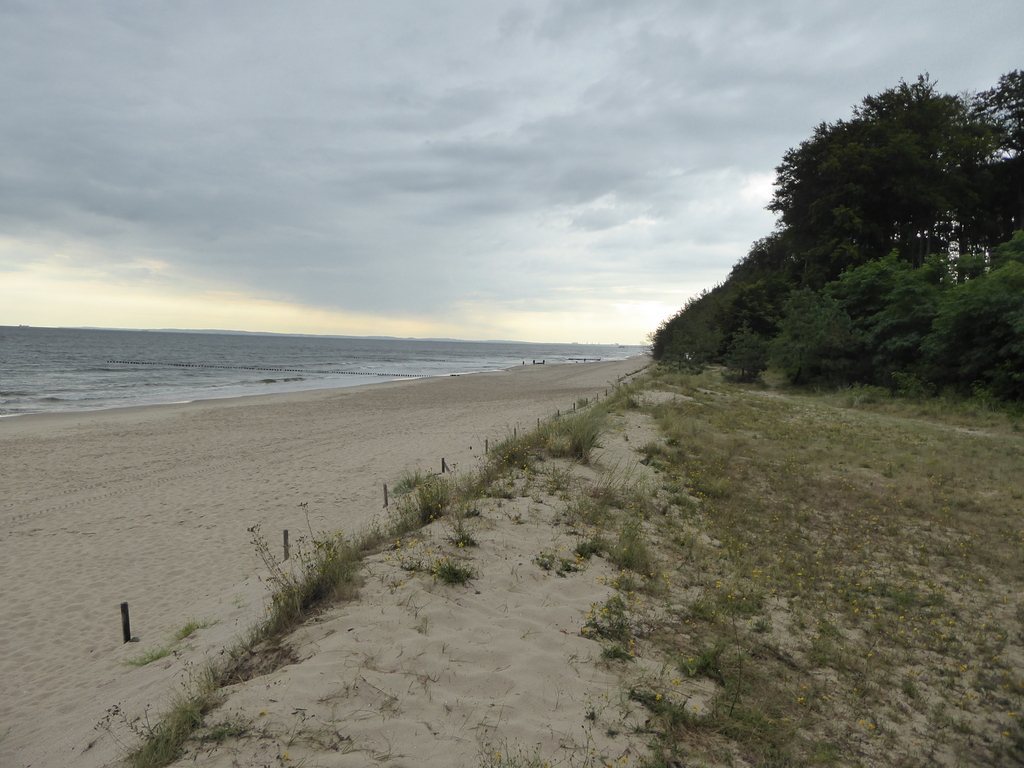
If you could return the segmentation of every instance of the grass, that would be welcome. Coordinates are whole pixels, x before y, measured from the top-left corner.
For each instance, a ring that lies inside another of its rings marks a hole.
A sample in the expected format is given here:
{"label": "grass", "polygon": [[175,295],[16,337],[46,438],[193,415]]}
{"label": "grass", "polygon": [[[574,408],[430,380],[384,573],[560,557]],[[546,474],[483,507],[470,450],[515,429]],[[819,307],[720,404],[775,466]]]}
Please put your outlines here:
{"label": "grass", "polygon": [[[664,659],[679,658],[682,680],[710,680],[717,688],[705,718],[661,723],[651,753],[668,763],[698,745],[711,758],[726,748],[753,765],[881,764],[926,765],[932,762],[1005,764],[1021,753],[1020,711],[1024,696],[1021,589],[1024,558],[1024,515],[1020,505],[1024,443],[1010,418],[966,404],[901,401],[875,392],[835,393],[764,392],[731,385],[708,373],[699,378],[661,372],[648,385],[689,395],[689,400],[647,408],[662,435],[641,445],[641,460],[660,475],[662,487],[654,494],[670,506],[644,540],[660,563],[691,588],[666,594],[664,615],[646,638]],[[656,722],[665,714],[648,707]]]}
{"label": "grass", "polygon": [[571,559],[558,553],[565,547],[553,552],[542,552],[535,557],[533,562],[544,571],[552,572],[561,577],[583,570],[586,559],[576,551]]}
{"label": "grass", "polygon": [[[382,532],[372,531],[353,542],[339,533],[301,538],[295,543],[292,559],[284,563],[277,560],[257,525],[249,529],[253,546],[269,572],[266,580],[271,596],[265,619],[223,655],[224,659],[210,662],[199,671],[191,689],[176,696],[171,706],[154,725],[136,720],[128,725],[140,741],[140,746],[128,753],[127,762],[134,768],[161,768],[179,759],[186,743],[202,728],[205,716],[220,704],[219,690],[224,687],[266,673],[290,657],[290,652],[282,644],[282,638],[325,605],[335,601],[353,598],[357,593],[359,582],[358,566],[363,555],[379,545]],[[209,623],[191,620],[173,635],[181,641]]]}
{"label": "grass", "polygon": [[197,630],[208,628],[218,623],[213,620],[200,620],[192,618],[188,621],[172,635],[173,642],[180,642],[194,634]]}
{"label": "grass", "polygon": [[395,494],[404,495],[412,492],[429,481],[432,475],[418,470],[405,473],[394,486],[392,490]]}
{"label": "grass", "polygon": [[543,435],[547,442],[547,452],[554,457],[567,457],[585,464],[590,463],[594,451],[601,446],[600,439],[605,427],[608,411],[596,408],[587,408],[550,422],[544,429]]}
{"label": "grass", "polygon": [[[752,766],[1010,764],[1024,762],[1024,507],[1024,436],[1014,418],[974,403],[903,401],[876,391],[811,392],[745,387],[724,381],[713,370],[694,375],[657,371],[574,413],[551,420],[530,434],[513,433],[493,446],[480,471],[469,477],[421,476],[400,496],[384,529],[349,542],[342,536],[313,547],[303,567],[332,565],[324,587],[310,574],[277,574],[273,584],[283,613],[279,628],[264,631],[247,646],[266,648],[326,602],[355,594],[360,558],[387,542],[404,565],[454,585],[475,576],[467,555],[474,539],[465,513],[482,497],[521,498],[542,489],[557,496],[556,526],[576,539],[574,549],[543,549],[534,560],[536,567],[571,578],[590,558],[603,557],[617,569],[606,598],[590,607],[582,632],[597,642],[602,663],[643,659],[645,664],[607,664],[622,680],[621,712],[641,711],[635,719],[601,723],[611,733],[633,728],[648,741],[647,765],[743,764]],[[597,449],[626,417],[658,428],[635,441],[642,474],[602,468]],[[406,534],[443,519],[452,554],[427,557]],[[544,765],[540,755],[505,749],[480,756],[480,767]],[[602,425],[585,443],[572,443],[584,420]],[[687,396],[653,406],[644,388]],[[590,463],[587,480],[566,468],[564,459]],[[179,715],[183,725],[194,721],[195,706]],[[199,710],[217,700],[198,696]]]}
{"label": "grass", "polygon": [[[327,605],[356,597],[360,583],[359,567],[364,556],[379,549],[384,543],[452,515],[452,539],[457,548],[471,547],[476,544],[465,523],[477,514],[474,502],[499,481],[521,468],[528,469],[531,458],[546,442],[539,433],[511,437],[498,444],[479,473],[466,479],[408,472],[394,487],[398,496],[387,522],[351,539],[340,533],[303,536],[295,542],[290,561],[278,561],[258,524],[248,529],[253,547],[266,568],[270,601],[263,621],[223,655],[227,660],[212,662],[202,669],[191,691],[177,695],[171,707],[153,727],[133,721],[128,725],[142,743],[127,756],[132,768],[161,768],[179,759],[187,742],[203,727],[203,718],[219,704],[218,690],[268,672],[292,658],[283,638]],[[476,571],[460,559],[447,556],[435,559],[429,570],[443,584],[462,585],[476,577]],[[177,643],[207,624],[192,620],[174,634]],[[409,569],[423,568],[419,560],[408,560]]]}
{"label": "grass", "polygon": [[450,557],[443,557],[435,562],[431,573],[439,580],[447,584],[464,584],[476,577],[476,572],[470,567]]}
{"label": "grass", "polygon": [[181,695],[176,698],[170,709],[161,719],[158,724],[142,734],[145,738],[140,748],[129,755],[128,764],[134,768],[169,765],[180,756],[182,746],[189,737],[202,726],[204,716],[214,708],[217,702],[213,689],[210,688],[190,695]]}
{"label": "grass", "polygon": [[172,646],[162,646],[144,652],[124,660],[122,663],[128,666],[140,667],[174,654],[175,648]]}
{"label": "grass", "polygon": [[624,661],[631,662],[635,660],[634,655],[620,644],[617,643],[604,647],[601,652],[601,658],[606,661]]}
{"label": "grass", "polygon": [[216,622],[212,620],[200,620],[192,618],[171,635],[169,644],[152,649],[127,659],[123,663],[129,666],[140,667],[174,654],[178,649],[179,644],[199,630],[213,626]]}
{"label": "grass", "polygon": [[649,578],[655,576],[656,565],[654,557],[647,543],[639,520],[632,520],[622,527],[617,540],[608,550],[608,559],[619,568],[633,572],[644,578]]}
{"label": "grass", "polygon": [[277,560],[260,530],[260,525],[248,528],[254,548],[270,573],[265,579],[271,592],[271,603],[267,608],[267,617],[251,642],[265,642],[277,640],[311,615],[323,604],[355,597],[359,584],[358,567],[363,550],[370,542],[351,542],[340,533],[297,540],[293,560],[282,562]]}

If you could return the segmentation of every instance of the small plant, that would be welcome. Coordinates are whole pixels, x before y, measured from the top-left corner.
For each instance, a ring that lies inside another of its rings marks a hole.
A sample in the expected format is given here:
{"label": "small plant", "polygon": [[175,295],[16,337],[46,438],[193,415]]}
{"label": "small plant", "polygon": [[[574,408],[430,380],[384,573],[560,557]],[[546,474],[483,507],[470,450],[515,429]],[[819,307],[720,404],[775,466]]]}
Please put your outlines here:
{"label": "small plant", "polygon": [[616,543],[608,549],[608,559],[620,568],[631,571],[645,577],[651,576],[656,568],[652,554],[643,537],[642,531],[639,522],[624,526]]}
{"label": "small plant", "polygon": [[550,493],[555,494],[567,491],[572,487],[573,477],[571,469],[567,467],[563,468],[554,467],[549,470],[547,477],[547,489]]}
{"label": "small plant", "polygon": [[172,638],[172,642],[179,642],[189,637],[196,631],[210,627],[218,623],[214,620],[203,620],[191,619],[175,632]]}
{"label": "small plant", "polygon": [[553,570],[556,561],[556,557],[554,553],[545,553],[543,552],[536,557],[535,557],[533,562],[541,568],[542,570],[549,571]]}
{"label": "small plant", "polygon": [[419,522],[424,525],[434,520],[442,519],[453,500],[452,485],[446,480],[439,477],[432,477],[428,482],[424,482],[415,489],[414,495],[414,504]]}
{"label": "small plant", "polygon": [[341,532],[297,541],[292,559],[283,563],[275,557],[258,524],[248,529],[257,553],[269,571],[269,575],[265,580],[271,592],[271,605],[267,608],[268,620],[262,630],[265,637],[278,637],[307,616],[321,604],[329,600],[352,598],[355,594],[359,581],[357,567],[360,557],[359,549],[344,538]]}
{"label": "small plant", "polygon": [[632,632],[632,624],[630,618],[630,607],[621,595],[616,594],[610,597],[603,606],[592,605],[586,619],[582,631],[585,636],[598,637],[620,642],[629,642]]}
{"label": "small plant", "polygon": [[555,457],[566,456],[585,464],[590,462],[593,450],[601,447],[600,437],[604,429],[607,416],[603,411],[589,409],[555,421],[550,425],[548,452]]}
{"label": "small plant", "polygon": [[680,664],[680,671],[690,677],[707,677],[724,685],[725,677],[722,666],[722,657],[729,644],[727,638],[719,637],[712,646],[705,649],[690,657],[684,657]]}
{"label": "small plant", "polygon": [[161,647],[155,648],[125,660],[121,663],[130,666],[140,667],[169,656],[176,652],[178,644],[189,637],[198,630],[212,626],[218,622],[211,620],[203,620],[191,619],[173,633],[169,644]]}
{"label": "small plant", "polygon": [[528,470],[535,452],[544,441],[545,436],[540,433],[536,432],[531,435],[520,436],[515,433],[507,437],[498,444],[491,448],[490,453],[492,465],[500,472],[511,470]]}
{"label": "small plant", "polygon": [[592,556],[601,554],[607,550],[607,543],[600,537],[595,535],[589,538],[581,538],[577,543],[574,549],[575,554],[582,560],[589,560]]}
{"label": "small plant", "polygon": [[620,644],[617,643],[602,649],[601,656],[605,661],[622,661],[631,662],[636,660],[633,653],[627,650]]}
{"label": "small plant", "polygon": [[480,768],[552,768],[552,764],[547,760],[541,758],[538,749],[531,754],[518,749],[513,753],[511,746],[503,745],[495,750],[491,750],[481,755],[479,764]]}
{"label": "small plant", "polygon": [[450,543],[459,548],[472,547],[478,546],[478,543],[469,530],[463,516],[459,515],[454,520],[451,526],[447,539]]}
{"label": "small plant", "polygon": [[142,653],[133,657],[124,660],[122,663],[128,666],[141,667],[163,658],[167,657],[173,654],[175,650],[173,646],[163,646]]}
{"label": "small plant", "polygon": [[219,743],[231,738],[239,738],[248,734],[251,730],[251,725],[247,722],[237,719],[232,720],[227,720],[211,725],[202,733],[195,738],[201,742],[210,742]]}
{"label": "small plant", "polygon": [[417,530],[435,520],[442,519],[455,501],[457,489],[455,481],[444,477],[433,475],[427,476],[417,475],[417,484],[410,487],[409,492],[398,497],[390,509],[390,522],[388,526],[389,535],[400,535]]}
{"label": "small plant", "polygon": [[568,573],[572,573],[581,570],[582,564],[582,558],[571,559],[560,556],[553,552],[542,552],[534,559],[534,563],[547,572],[554,570],[558,576],[565,577]]}
{"label": "small plant", "polygon": [[417,470],[408,472],[401,477],[391,490],[396,494],[403,495],[409,494],[429,481],[431,474]]}
{"label": "small plant", "polygon": [[476,572],[472,569],[464,565],[452,558],[446,556],[437,560],[432,569],[433,575],[446,584],[464,584],[477,576]]}
{"label": "small plant", "polygon": [[696,719],[686,708],[686,701],[677,701],[657,691],[634,687],[629,689],[628,694],[629,699],[642,705],[656,717],[660,722],[661,729],[668,735],[675,735],[682,729],[694,723]]}

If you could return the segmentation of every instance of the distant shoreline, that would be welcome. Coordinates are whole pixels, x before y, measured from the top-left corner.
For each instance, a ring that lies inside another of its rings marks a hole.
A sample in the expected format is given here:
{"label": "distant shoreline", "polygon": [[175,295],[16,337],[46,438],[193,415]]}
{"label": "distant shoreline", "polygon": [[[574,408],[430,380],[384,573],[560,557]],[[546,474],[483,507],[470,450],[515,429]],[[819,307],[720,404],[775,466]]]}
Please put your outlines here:
{"label": "distant shoreline", "polygon": [[[277,380],[267,383],[294,383],[295,387],[286,391],[264,392],[231,393],[218,396],[204,396],[188,399],[106,405],[93,408],[85,407],[72,410],[39,411],[26,413],[0,414],[0,422],[12,419],[23,419],[29,417],[71,417],[91,414],[138,409],[168,407],[210,402],[219,402],[264,397],[284,397],[302,393],[327,392],[357,388],[375,387],[422,380],[452,378],[513,371],[533,367],[528,363],[505,368],[432,375],[381,375],[382,380],[338,380],[332,387],[322,380],[309,383],[314,386],[301,386],[302,379],[292,382]],[[572,361],[572,365],[607,363],[622,361],[586,360],[582,361]],[[561,363],[552,365],[565,366],[570,363]]]}

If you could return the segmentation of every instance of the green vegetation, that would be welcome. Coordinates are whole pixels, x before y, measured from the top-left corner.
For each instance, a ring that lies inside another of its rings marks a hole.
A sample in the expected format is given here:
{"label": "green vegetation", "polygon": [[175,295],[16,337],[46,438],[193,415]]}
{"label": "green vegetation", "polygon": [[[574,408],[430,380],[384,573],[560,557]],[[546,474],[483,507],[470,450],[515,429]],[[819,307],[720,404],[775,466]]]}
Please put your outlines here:
{"label": "green vegetation", "polygon": [[[248,529],[254,549],[266,568],[270,601],[264,621],[224,655],[226,660],[211,662],[201,671],[192,691],[178,696],[169,711],[152,727],[147,721],[130,720],[115,707],[101,726],[109,729],[113,720],[122,719],[142,744],[128,755],[130,764],[136,768],[160,768],[179,758],[186,743],[197,736],[206,715],[220,704],[219,689],[267,673],[292,658],[284,637],[328,605],[357,597],[360,584],[359,565],[366,555],[379,550],[388,541],[399,540],[394,547],[404,570],[429,572],[440,583],[462,586],[477,576],[464,557],[448,555],[427,559],[414,550],[417,540],[403,547],[400,537],[441,520],[450,527],[449,542],[461,551],[477,545],[466,522],[479,514],[475,502],[485,496],[508,497],[515,495],[517,475],[528,472],[538,454],[570,456],[585,462],[598,443],[604,412],[590,413],[584,409],[572,415],[556,419],[532,433],[508,436],[493,447],[485,464],[473,476],[441,476],[418,472],[407,473],[395,486],[396,499],[387,522],[350,539],[341,533],[311,534],[296,541],[289,561],[278,560],[257,524]],[[192,620],[175,633],[174,644],[207,624]],[[174,652],[170,645],[131,662],[141,665]],[[212,738],[210,730],[202,738]]]}
{"label": "green vegetation", "polygon": [[122,663],[129,666],[141,667],[158,660],[164,658],[173,654],[175,650],[173,646],[162,646],[157,648],[149,650],[124,660]]}
{"label": "green vegetation", "polygon": [[476,577],[475,571],[470,567],[450,557],[441,557],[434,565],[432,571],[433,575],[441,581],[447,584],[464,584]]}
{"label": "green vegetation", "polygon": [[541,437],[546,440],[546,447],[549,454],[556,457],[567,457],[585,464],[589,462],[593,451],[600,446],[600,437],[605,427],[606,412],[596,408],[589,408],[549,423],[541,432]]}
{"label": "green vegetation", "polygon": [[1024,401],[1024,176],[1024,74],[1016,70],[1002,77],[994,89],[975,95],[943,95],[926,76],[865,98],[850,119],[817,126],[812,137],[785,155],[777,171],[775,196],[768,208],[779,215],[777,231],[754,244],[725,282],[695,297],[651,335],[653,358],[684,373],[698,373],[711,363],[724,364],[731,378],[752,382],[773,362],[793,384],[844,386],[857,383],[921,397],[944,394],[1000,401]]}
{"label": "green vegetation", "polygon": [[129,666],[140,667],[174,654],[179,648],[179,644],[199,630],[213,626],[216,621],[191,619],[172,634],[169,644],[152,649],[127,659],[123,663]]}
{"label": "green vegetation", "polygon": [[[620,697],[587,707],[582,726],[613,737],[624,732],[647,743],[647,754],[631,754],[629,766],[662,766],[706,764],[763,766],[868,765],[1005,765],[1024,759],[1024,569],[1024,481],[1019,470],[1024,453],[1024,434],[1008,415],[970,400],[901,398],[870,384],[822,395],[742,385],[713,370],[694,375],[663,367],[601,401],[602,441],[636,455],[636,469],[603,464],[608,451],[588,455],[589,468],[565,468],[567,417],[552,419],[534,433],[509,436],[473,476],[426,477],[396,502],[385,525],[350,542],[339,534],[304,541],[292,575],[269,563],[273,597],[266,627],[232,652],[230,666],[211,668],[171,715],[149,731],[146,749],[174,760],[186,740],[206,739],[215,727],[199,730],[224,686],[289,658],[284,634],[330,601],[355,595],[361,558],[370,551],[456,595],[476,575],[478,505],[484,497],[528,505],[543,492],[557,543],[537,547],[535,577],[590,578],[598,562],[607,593],[582,616],[582,635],[595,641],[590,661],[621,680]],[[545,766],[541,754],[517,752],[514,745],[480,755],[479,766]],[[588,748],[558,757],[565,765],[607,765],[609,757]],[[446,503],[426,516],[418,489],[439,486]],[[331,571],[329,589],[320,584],[321,568]]]}
{"label": "green vegetation", "polygon": [[173,634],[172,639],[173,642],[180,642],[186,639],[192,635],[198,630],[207,628],[212,626],[217,622],[210,620],[200,620],[193,618],[188,621]]}
{"label": "green vegetation", "polygon": [[670,501],[666,513],[654,519],[645,543],[669,574],[659,616],[642,620],[623,602],[608,602],[591,613],[589,633],[636,640],[635,653],[676,664],[676,679],[631,682],[630,699],[648,710],[654,765],[671,765],[699,755],[711,763],[740,759],[751,765],[884,764],[1010,764],[1024,753],[1022,658],[1024,654],[1024,605],[1020,598],[1024,536],[1019,469],[1024,443],[1012,420],[964,401],[924,410],[918,401],[876,393],[788,397],[732,386],[711,371],[698,376],[661,371],[652,375],[652,386],[688,395],[690,399],[651,407],[663,441],[640,450],[663,481],[654,498]]}

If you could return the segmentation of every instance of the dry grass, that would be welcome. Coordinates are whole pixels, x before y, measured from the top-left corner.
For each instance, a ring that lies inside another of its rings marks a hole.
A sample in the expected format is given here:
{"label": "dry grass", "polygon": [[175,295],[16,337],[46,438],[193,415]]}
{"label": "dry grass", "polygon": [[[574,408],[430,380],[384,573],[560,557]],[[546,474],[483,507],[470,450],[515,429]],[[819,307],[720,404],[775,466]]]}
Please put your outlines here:
{"label": "dry grass", "polygon": [[[666,662],[679,658],[680,678],[709,678],[717,691],[704,715],[682,717],[669,706],[649,707],[659,725],[654,747],[664,765],[681,764],[696,748],[711,760],[741,758],[754,765],[1002,765],[1024,760],[1024,731],[1020,726],[1024,692],[1024,567],[1024,437],[1000,414],[945,406],[939,419],[916,403],[848,401],[846,396],[785,396],[730,386],[705,374],[701,380],[659,374],[650,384],[688,394],[693,400],[651,408],[664,437],[641,448],[645,463],[659,471],[669,512],[656,520],[654,555],[672,571],[664,615],[648,637]],[[650,704],[641,690],[634,700]]]}
{"label": "dry grass", "polygon": [[[657,373],[616,389],[610,397],[572,417],[553,419],[532,434],[512,434],[493,448],[488,462],[472,477],[418,478],[383,529],[345,545],[347,565],[335,597],[354,593],[359,558],[386,540],[403,567],[435,573],[439,563],[459,567],[454,583],[472,577],[472,537],[466,523],[481,496],[508,498],[557,493],[553,524],[575,536],[576,548],[537,552],[535,566],[568,578],[600,555],[616,566],[607,598],[586,614],[584,633],[602,646],[593,658],[622,675],[622,700],[591,718],[594,726],[643,734],[651,749],[633,765],[864,766],[1011,765],[1024,763],[1024,471],[1024,435],[1002,414],[974,405],[904,403],[875,393],[807,394],[728,384],[711,371],[698,376]],[[446,559],[396,538],[440,519],[453,553]],[[606,461],[609,429],[626,432],[615,444],[646,466],[635,472]],[[543,765],[541,757],[505,751],[482,759],[486,765]],[[573,448],[568,427],[588,418],[585,447]],[[212,707],[216,696],[205,687],[197,705]],[[629,443],[628,426],[644,425],[642,438]],[[682,396],[668,403],[651,389]],[[181,718],[195,724],[192,707]],[[649,439],[655,422],[661,437]]]}

